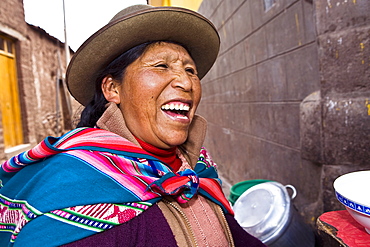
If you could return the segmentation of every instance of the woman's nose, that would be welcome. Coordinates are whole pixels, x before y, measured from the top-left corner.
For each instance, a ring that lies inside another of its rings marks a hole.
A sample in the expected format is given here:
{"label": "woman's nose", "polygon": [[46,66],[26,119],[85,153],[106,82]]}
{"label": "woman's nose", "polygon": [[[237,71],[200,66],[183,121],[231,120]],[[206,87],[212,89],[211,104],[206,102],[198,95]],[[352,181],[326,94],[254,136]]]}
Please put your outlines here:
{"label": "woman's nose", "polygon": [[177,72],[175,77],[173,81],[172,80],[172,85],[173,87],[182,89],[184,91],[191,91],[193,86],[194,78],[185,71],[181,71],[183,72]]}

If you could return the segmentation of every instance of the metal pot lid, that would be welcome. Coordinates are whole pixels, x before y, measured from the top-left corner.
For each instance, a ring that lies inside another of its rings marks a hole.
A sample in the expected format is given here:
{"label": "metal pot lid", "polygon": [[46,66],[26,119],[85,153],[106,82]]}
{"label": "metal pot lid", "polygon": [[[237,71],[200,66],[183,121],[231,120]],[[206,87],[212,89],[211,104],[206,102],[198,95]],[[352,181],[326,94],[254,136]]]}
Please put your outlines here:
{"label": "metal pot lid", "polygon": [[235,218],[242,228],[249,233],[259,239],[264,243],[279,235],[287,227],[290,217],[291,199],[286,189],[287,187],[293,190],[292,198],[294,198],[296,194],[295,188],[289,184],[285,186],[277,182],[265,182],[254,186],[245,191],[236,201],[233,207],[235,214]]}

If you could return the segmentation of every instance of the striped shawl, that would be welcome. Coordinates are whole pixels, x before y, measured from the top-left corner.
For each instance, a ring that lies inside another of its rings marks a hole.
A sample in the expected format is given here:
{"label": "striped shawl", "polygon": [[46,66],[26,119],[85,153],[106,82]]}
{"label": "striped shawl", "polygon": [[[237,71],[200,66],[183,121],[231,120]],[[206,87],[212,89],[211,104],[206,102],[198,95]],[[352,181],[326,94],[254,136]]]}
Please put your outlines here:
{"label": "striped shawl", "polygon": [[43,241],[51,243],[56,246],[71,242],[111,228],[127,221],[137,216],[166,195],[172,195],[180,204],[190,200],[194,195],[199,193],[222,207],[225,213],[233,213],[230,205],[222,193],[215,166],[204,147],[200,152],[199,159],[193,171],[189,169],[176,173],[160,161],[149,154],[139,147],[120,136],[105,130],[94,128],[78,128],[66,134],[59,138],[49,137],[32,149],[12,158],[0,166],[0,246],[13,245],[21,246],[25,243],[30,246],[37,241],[33,235],[35,231],[43,233]]}

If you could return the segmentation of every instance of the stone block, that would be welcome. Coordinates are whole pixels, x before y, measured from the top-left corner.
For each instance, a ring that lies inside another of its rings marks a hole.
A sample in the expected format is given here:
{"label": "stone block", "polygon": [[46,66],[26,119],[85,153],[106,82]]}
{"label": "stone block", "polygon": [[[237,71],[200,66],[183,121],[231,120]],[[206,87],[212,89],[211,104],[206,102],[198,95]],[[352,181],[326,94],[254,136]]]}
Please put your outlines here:
{"label": "stone block", "polygon": [[326,164],[362,166],[367,165],[370,155],[369,151],[370,141],[368,137],[370,136],[370,123],[369,102],[368,98],[354,98],[328,99],[330,98],[321,99],[319,93],[315,92],[306,98],[301,104],[300,115],[301,113],[301,149],[302,157],[312,161]]}
{"label": "stone block", "polygon": [[215,80],[218,76],[219,71],[218,71],[219,69],[218,62],[220,55],[219,55],[216,61],[216,62],[205,76],[206,77],[203,77],[201,81],[202,83],[206,83],[210,81]]}
{"label": "stone block", "polygon": [[212,20],[214,23],[217,29],[220,29],[231,17],[233,13],[238,8],[241,3],[240,4],[240,0],[236,0],[235,3],[231,4],[227,1],[224,1],[220,2],[220,3],[215,10],[214,14],[212,16]]}
{"label": "stone block", "polygon": [[266,29],[262,28],[253,33],[245,39],[244,43],[245,47],[246,61],[247,66],[250,66],[263,61],[267,59],[268,57],[267,45],[266,34]]}
{"label": "stone block", "polygon": [[210,154],[213,159],[218,165],[219,169],[221,170],[224,175],[224,177],[230,181],[230,177],[229,173],[232,168],[230,164],[232,164],[231,160],[232,156],[232,153],[227,151],[230,148],[229,143],[230,145],[229,135],[225,134],[226,130],[223,130],[223,128],[208,121],[207,136],[204,145],[210,152]]}
{"label": "stone block", "polygon": [[236,72],[237,72],[246,68],[246,54],[243,43],[239,43],[232,47],[227,53],[227,60],[231,66],[228,68],[230,68],[229,72],[230,74]]}
{"label": "stone block", "polygon": [[230,62],[229,57],[227,53],[222,53],[224,54],[220,54],[217,59],[217,64],[214,65],[214,66],[216,70],[216,74],[217,78],[224,77],[229,74],[231,70],[231,66],[233,66],[233,64],[230,64]]}
{"label": "stone block", "polygon": [[250,68],[241,70],[218,79],[210,82],[202,83],[202,89],[203,93],[202,102],[213,103],[232,103],[249,102],[257,100],[256,96],[257,88],[257,76],[255,66]]}
{"label": "stone block", "polygon": [[324,163],[323,157],[322,136],[322,119],[321,117],[322,113],[321,106],[322,108],[321,101],[320,92],[316,91],[308,96],[301,102],[300,107],[300,132],[301,150],[301,154],[302,158],[318,163]]}
{"label": "stone block", "polygon": [[231,19],[233,26],[234,34],[236,43],[246,39],[244,38],[252,32],[252,21],[250,11],[250,6],[248,2],[249,1],[245,1],[236,11],[232,16]]}
{"label": "stone block", "polygon": [[223,0],[214,0],[210,1],[208,0],[206,1],[202,1],[202,2],[198,10],[199,13],[205,16],[209,19],[212,19],[214,13],[217,8],[217,7],[221,2]]}
{"label": "stone block", "polygon": [[251,113],[252,109],[253,106],[249,103],[231,103],[229,108],[228,111],[231,116],[231,121],[225,124],[227,125],[224,125],[229,127],[237,132],[239,132],[243,133],[247,135],[255,135],[252,131],[252,122],[254,121],[253,117]]}
{"label": "stone block", "polygon": [[254,31],[264,25],[272,19],[284,12],[294,4],[295,3],[300,1],[298,0],[289,0],[277,1],[272,5],[270,9],[266,10],[264,6],[264,0],[260,1],[247,1],[250,5],[252,21],[252,27]]}
{"label": "stone block", "polygon": [[255,136],[263,140],[281,145],[288,149],[292,148],[295,149],[299,149],[300,143],[299,134],[295,134],[299,132],[299,103],[279,103],[267,104],[261,103],[259,104],[254,104],[250,111],[252,115],[248,116],[252,119],[251,129],[251,133]]}
{"label": "stone block", "polygon": [[295,101],[301,101],[308,95],[315,91],[320,90],[320,81],[319,72],[318,55],[317,46],[314,42],[312,44],[305,46],[284,55],[285,63],[287,85],[286,92],[286,100]]}
{"label": "stone block", "polygon": [[313,1],[308,1],[304,0],[306,1],[301,1],[303,9],[303,15],[304,15],[303,19],[304,35],[304,43],[308,43],[315,42],[317,34],[316,33],[316,18],[315,20]]}
{"label": "stone block", "polygon": [[220,54],[222,54],[228,51],[235,43],[235,38],[234,33],[235,33],[232,21],[228,20],[228,21],[224,23],[225,24],[218,29],[218,30],[220,37],[221,43],[220,50]]}
{"label": "stone block", "polygon": [[224,116],[223,114],[224,112],[222,107],[218,107],[217,105],[213,104],[202,104],[201,107],[202,111],[200,112],[199,110],[197,113],[205,118],[206,118],[207,122],[218,126],[223,126],[224,120]]}
{"label": "stone block", "polygon": [[214,101],[218,98],[216,97],[215,96],[215,88],[214,84],[216,84],[219,79],[217,80],[210,81],[204,82],[202,82],[202,97],[201,102],[199,106],[200,106],[205,103],[216,102]]}
{"label": "stone block", "polygon": [[230,144],[233,149],[233,154],[231,158],[230,156],[232,167],[229,167],[232,169],[229,173],[231,181],[240,182],[249,179],[261,179],[265,178],[270,175],[264,173],[263,168],[266,166],[260,162],[259,163],[258,149],[257,149],[260,145],[259,141],[250,136],[242,132],[230,131],[229,135]]}
{"label": "stone block", "polygon": [[263,14],[264,16],[263,1],[254,1],[252,4],[252,1],[246,1],[246,5],[247,3],[250,7],[250,12],[252,23],[252,30],[256,30],[260,28],[264,23]]}
{"label": "stone block", "polygon": [[210,19],[215,26],[217,28],[221,27],[222,23],[221,14],[219,7],[222,1],[223,0],[217,0],[215,1],[202,1],[201,5],[198,11],[199,13],[203,14]]}
{"label": "stone block", "polygon": [[352,1],[333,0],[329,1],[318,1],[315,3],[316,9],[317,29],[318,35],[345,30],[349,28],[364,26],[368,26],[370,22],[370,5],[368,1],[364,1],[360,0]]}
{"label": "stone block", "polygon": [[287,82],[285,66],[285,61],[283,57],[277,57],[273,59],[270,59],[264,62],[257,65],[258,86],[257,95],[256,97],[261,101],[267,102],[274,101],[282,101],[285,99],[287,90]]}
{"label": "stone block", "polygon": [[323,134],[324,158],[327,164],[346,165],[352,164],[354,166],[369,166],[370,154],[369,150],[370,144],[370,125],[369,102],[369,98],[323,98]]}
{"label": "stone block", "polygon": [[370,85],[369,81],[370,77],[370,26],[362,28],[347,29],[345,32],[339,32],[324,34],[319,37],[320,48],[319,51],[319,56],[321,79],[322,97],[338,94],[358,94],[366,96],[370,89]]}
{"label": "stone block", "polygon": [[[258,161],[259,157],[258,154],[259,140],[251,137],[240,132],[237,132],[229,128],[219,126],[211,124],[209,124],[208,132],[205,145],[214,151],[211,154],[218,165],[220,170],[231,184],[251,178],[262,178],[268,175],[264,173],[265,165]],[[231,147],[232,152],[228,151]],[[255,165],[260,164],[262,165]]]}
{"label": "stone block", "polygon": [[264,28],[266,28],[266,37],[267,41],[268,53],[269,57],[273,57],[287,51],[302,45],[304,42],[303,18],[303,13],[302,8],[300,3],[297,3],[289,7],[289,10],[283,12],[266,24]]}
{"label": "stone block", "polygon": [[257,71],[255,65],[254,67],[250,67],[241,71],[239,71],[231,75],[230,76],[230,80],[224,82],[230,84],[230,86],[233,92],[232,99],[231,97],[232,102],[255,102],[259,100],[257,96],[258,82]]}

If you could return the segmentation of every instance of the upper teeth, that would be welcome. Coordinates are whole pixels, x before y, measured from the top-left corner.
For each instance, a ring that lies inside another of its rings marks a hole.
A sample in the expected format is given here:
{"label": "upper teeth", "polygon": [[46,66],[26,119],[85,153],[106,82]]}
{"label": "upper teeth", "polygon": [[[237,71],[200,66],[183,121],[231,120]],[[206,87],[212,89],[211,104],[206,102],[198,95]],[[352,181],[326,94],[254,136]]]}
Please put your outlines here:
{"label": "upper teeth", "polygon": [[162,106],[161,109],[164,110],[178,110],[189,111],[190,107],[187,105],[182,104],[178,104],[170,103],[172,104],[167,104]]}

